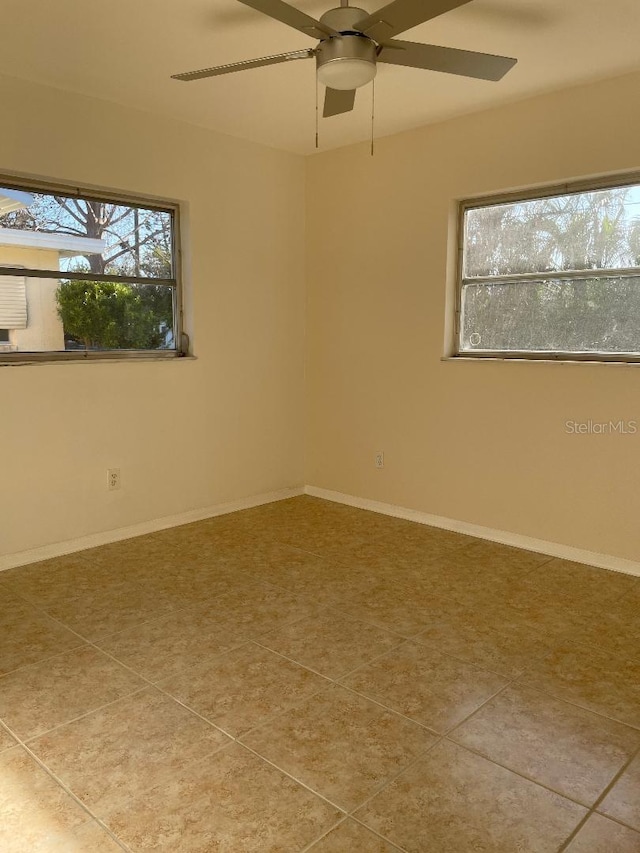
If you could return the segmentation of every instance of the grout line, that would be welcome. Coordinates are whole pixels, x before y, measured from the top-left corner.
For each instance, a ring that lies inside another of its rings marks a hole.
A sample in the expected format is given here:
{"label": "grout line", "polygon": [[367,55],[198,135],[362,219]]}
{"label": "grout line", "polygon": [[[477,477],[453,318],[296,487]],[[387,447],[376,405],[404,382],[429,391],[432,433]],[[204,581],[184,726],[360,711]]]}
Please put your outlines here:
{"label": "grout line", "polygon": [[349,816],[345,814],[342,818],[310,843],[303,848],[299,853],[312,853],[313,849],[329,835],[333,831],[341,826],[349,820]]}
{"label": "grout line", "polygon": [[448,739],[451,739],[451,735],[459,728],[468,722],[491,702],[502,693],[511,687],[516,682],[512,680],[503,685],[462,720],[451,727],[442,735]]}
{"label": "grout line", "polygon": [[335,677],[329,676],[298,660],[289,656],[284,653],[263,644],[259,639],[267,639],[264,636],[253,641],[256,644],[267,650],[284,658],[290,662],[307,669],[319,675],[333,683],[342,686],[341,680],[349,676],[365,666],[375,662],[386,655],[396,650],[409,641],[405,638],[398,635],[398,643],[394,646],[360,664],[348,671]]}
{"label": "grout line", "polygon": [[394,849],[399,851],[399,853],[408,853],[407,849],[392,841],[387,837],[378,832],[359,818],[352,814],[349,815],[349,819],[355,822],[389,845]]}
{"label": "grout line", "polygon": [[516,678],[513,683],[531,689],[562,702],[606,720],[626,727],[636,731],[640,731],[640,721],[637,725],[592,708],[580,703],[576,700],[567,698],[551,690],[523,680],[527,673],[526,672]]}
{"label": "grout line", "polygon": [[[78,719],[89,715],[108,706],[141,692],[145,689],[152,688],[176,702],[192,714],[200,718],[210,726],[220,731],[227,736],[235,740],[232,736],[190,707],[165,690],[145,676],[140,673],[127,664],[121,661],[109,652],[101,648],[91,641],[85,641],[86,645],[93,648],[101,654],[111,659],[121,667],[132,673],[144,682],[144,686],[105,705],[87,712],[79,717],[69,721],[63,722],[49,731],[52,731]],[[243,641],[240,645],[229,651],[221,654],[220,657],[245,645],[248,645],[250,641]],[[48,734],[47,731],[41,734]]]}
{"label": "grout line", "polygon": [[384,790],[395,782],[399,777],[408,772],[417,764],[425,758],[428,754],[431,751],[443,741],[443,736],[437,736],[436,740],[420,754],[411,760],[399,770],[384,781],[364,800],[348,812],[350,817],[366,826],[355,814],[367,805]]}
{"label": "grout line", "polygon": [[571,802],[589,812],[592,807],[577,799],[572,795],[559,791],[545,783],[493,758],[473,747],[455,740],[448,735],[444,735],[443,739],[461,749],[477,756],[492,764],[517,776],[524,780],[548,791],[553,794]]}
{"label": "grout line", "polygon": [[49,729],[40,732],[25,739],[21,739],[21,744],[26,745],[30,744],[42,737],[49,735],[61,728],[74,723],[94,714],[102,711],[121,701],[130,699],[148,688],[146,684],[128,693],[124,694],[116,699],[94,708],[56,725]]}
{"label": "grout line", "polygon": [[[17,740],[17,746],[31,758],[53,781],[60,788],[96,823],[107,833],[109,837],[128,853],[134,853],[124,842],[119,839],[103,821],[54,773],[37,754],[35,754],[27,742],[23,741],[12,728],[2,721],[0,721],[5,729]],[[88,821],[81,826],[84,826],[90,822]]]}
{"label": "grout line", "polygon": [[37,660],[37,661],[21,665],[10,670],[0,673],[0,680],[10,675],[17,673],[34,666],[49,662],[63,655],[79,649],[88,644],[88,642],[83,638],[76,634],[78,638],[78,643],[63,650]]}
{"label": "grout line", "polygon": [[[604,800],[622,776],[637,757],[640,756],[640,746],[626,762],[601,793],[592,806],[587,814],[561,846],[558,853],[562,853],[577,835],[584,826],[590,817],[597,811],[598,807]],[[618,819],[616,822],[628,828],[632,829]]]}
{"label": "grout line", "polygon": [[306,783],[264,756],[246,744],[237,740],[237,745],[243,749],[251,753],[260,760],[269,765],[298,784],[333,808],[338,810],[346,819],[348,812],[342,807],[333,802],[327,797],[311,787]]}
{"label": "grout line", "polygon": [[304,848],[300,853],[312,853],[316,847],[334,831],[342,825],[351,821],[364,828],[374,836],[382,841],[394,850],[398,851],[398,853],[407,853],[407,851],[385,837],[372,828],[350,814],[347,814],[343,819],[323,833],[320,837],[316,839],[309,845]]}
{"label": "grout line", "polygon": [[622,827],[631,831],[637,834],[640,834],[638,827],[625,822],[624,820],[597,810],[596,807],[590,811],[590,816],[596,815],[617,824]]}

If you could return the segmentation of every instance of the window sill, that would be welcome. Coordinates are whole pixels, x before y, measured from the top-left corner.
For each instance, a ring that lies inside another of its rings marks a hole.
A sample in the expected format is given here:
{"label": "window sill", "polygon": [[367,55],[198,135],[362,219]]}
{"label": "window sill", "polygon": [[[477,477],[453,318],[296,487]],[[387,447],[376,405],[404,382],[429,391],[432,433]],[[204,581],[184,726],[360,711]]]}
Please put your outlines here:
{"label": "window sill", "polygon": [[150,356],[146,357],[114,358],[98,358],[88,359],[83,357],[67,359],[13,361],[0,361],[0,369],[4,368],[21,367],[55,367],[63,365],[84,365],[91,364],[95,365],[116,364],[147,364],[151,363],[156,364],[161,362],[174,364],[180,362],[192,362],[197,360],[197,356],[191,355],[176,357],[158,357]]}
{"label": "window sill", "polygon": [[440,357],[440,362],[451,362],[480,363],[484,362],[497,363],[505,363],[559,365],[580,365],[636,368],[640,367],[640,360],[636,361],[588,359],[544,358],[513,357],[499,356],[480,356],[453,355]]}

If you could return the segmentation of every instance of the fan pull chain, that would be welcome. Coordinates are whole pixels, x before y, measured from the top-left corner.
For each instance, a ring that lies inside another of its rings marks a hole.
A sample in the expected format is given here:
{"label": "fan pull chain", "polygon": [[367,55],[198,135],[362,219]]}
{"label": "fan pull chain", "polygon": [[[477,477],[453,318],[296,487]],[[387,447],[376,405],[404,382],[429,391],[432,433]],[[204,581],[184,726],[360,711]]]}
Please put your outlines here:
{"label": "fan pull chain", "polygon": [[315,84],[315,145],[316,149],[319,149],[319,106],[318,83],[316,77]]}
{"label": "fan pull chain", "polygon": [[373,158],[375,152],[374,143],[374,129],[375,107],[375,78],[372,82],[372,108],[371,131],[371,155]]}

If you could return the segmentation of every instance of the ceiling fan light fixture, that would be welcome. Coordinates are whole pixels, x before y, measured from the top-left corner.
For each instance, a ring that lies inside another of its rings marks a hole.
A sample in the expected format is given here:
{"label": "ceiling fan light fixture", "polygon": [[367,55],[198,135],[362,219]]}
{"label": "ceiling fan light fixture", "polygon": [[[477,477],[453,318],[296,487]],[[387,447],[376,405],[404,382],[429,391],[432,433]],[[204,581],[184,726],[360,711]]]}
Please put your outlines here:
{"label": "ceiling fan light fixture", "polygon": [[359,88],[367,84],[373,80],[377,71],[376,64],[367,60],[346,58],[330,61],[318,68],[318,81],[327,87],[339,90],[351,90]]}
{"label": "ceiling fan light fixture", "polygon": [[317,75],[319,82],[330,88],[338,90],[353,90],[361,87],[372,81],[376,75],[377,68],[376,64],[377,54],[375,44],[368,38],[355,34],[341,36],[322,41],[316,50]]}

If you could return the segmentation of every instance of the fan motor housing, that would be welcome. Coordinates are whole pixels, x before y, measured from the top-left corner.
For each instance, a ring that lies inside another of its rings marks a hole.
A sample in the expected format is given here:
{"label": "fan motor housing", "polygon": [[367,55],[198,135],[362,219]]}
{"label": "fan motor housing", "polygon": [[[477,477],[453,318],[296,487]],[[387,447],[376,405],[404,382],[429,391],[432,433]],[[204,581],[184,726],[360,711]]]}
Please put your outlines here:
{"label": "fan motor housing", "polygon": [[319,20],[323,23],[337,31],[342,33],[347,32],[351,33],[356,32],[355,25],[358,21],[362,21],[368,17],[369,13],[360,8],[347,6],[332,9],[324,13]]}
{"label": "fan motor housing", "polygon": [[318,70],[330,63],[338,63],[345,60],[356,60],[369,63],[375,66],[377,57],[377,51],[375,43],[366,37],[358,34],[347,34],[321,41],[316,50],[316,62]]}

